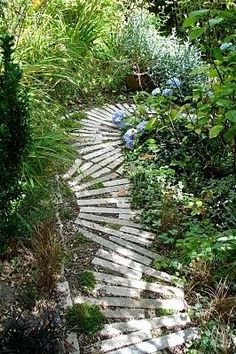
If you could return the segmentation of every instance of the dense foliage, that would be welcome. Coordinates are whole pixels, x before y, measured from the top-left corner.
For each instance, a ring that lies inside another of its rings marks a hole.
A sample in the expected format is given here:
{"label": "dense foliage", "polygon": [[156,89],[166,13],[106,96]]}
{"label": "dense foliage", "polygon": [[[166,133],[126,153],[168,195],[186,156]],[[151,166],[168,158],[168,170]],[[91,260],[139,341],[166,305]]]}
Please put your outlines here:
{"label": "dense foliage", "polygon": [[20,179],[22,168],[22,159],[29,141],[29,107],[26,93],[21,89],[20,84],[22,73],[18,65],[13,62],[13,45],[14,47],[13,37],[6,35],[0,38],[2,68],[0,66],[0,167],[1,171],[0,178],[0,254],[4,249],[4,245],[12,231],[12,224],[13,214],[17,207],[17,199],[21,197],[22,187],[20,183]]}

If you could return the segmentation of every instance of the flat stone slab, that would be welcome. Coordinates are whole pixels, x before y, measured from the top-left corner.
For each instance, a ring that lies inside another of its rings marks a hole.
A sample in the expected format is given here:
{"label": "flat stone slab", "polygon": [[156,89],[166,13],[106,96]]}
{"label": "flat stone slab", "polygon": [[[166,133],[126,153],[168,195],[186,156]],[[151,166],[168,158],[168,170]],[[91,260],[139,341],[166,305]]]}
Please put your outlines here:
{"label": "flat stone slab", "polygon": [[81,199],[77,200],[77,204],[80,206],[84,206],[93,205],[91,206],[98,205],[106,205],[113,204],[117,205],[118,208],[130,208],[130,203],[127,202],[127,199],[123,198],[94,198],[90,199]]}
{"label": "flat stone slab", "polygon": [[82,164],[82,160],[80,159],[76,159],[74,163],[70,169],[64,174],[63,179],[67,180],[68,179],[72,177],[73,175],[78,169],[81,165]]}
{"label": "flat stone slab", "polygon": [[112,350],[127,346],[141,342],[152,338],[152,335],[150,331],[145,331],[141,330],[134,333],[125,335],[121,335],[117,337],[112,339],[108,339],[101,342],[101,349],[103,353],[108,352]]}
{"label": "flat stone slab", "polygon": [[123,226],[121,229],[121,231],[132,234],[138,236],[146,238],[153,240],[155,237],[155,235],[154,234],[147,231],[139,230],[141,229],[136,229],[132,227]]}
{"label": "flat stone slab", "polygon": [[102,284],[98,284],[95,289],[98,292],[102,295],[105,296],[105,295],[112,296],[118,296],[125,297],[138,298],[140,297],[141,291],[138,289],[131,288],[119,286],[106,285]]}
{"label": "flat stone slab", "polygon": [[119,335],[126,332],[134,332],[139,330],[150,331],[157,329],[162,327],[171,328],[179,326],[184,326],[190,322],[188,315],[180,313],[181,314],[176,314],[168,316],[156,317],[146,319],[117,322],[105,325],[103,329],[99,334],[103,337],[110,337]]}
{"label": "flat stone slab", "polygon": [[110,284],[120,285],[126,287],[136,288],[140,290],[146,291],[150,291],[156,293],[165,295],[170,297],[174,297],[183,299],[184,297],[184,292],[180,289],[176,287],[172,287],[170,286],[153,283],[140,280],[126,279],[122,277],[112,275],[104,273],[98,272],[93,272],[94,275],[97,281],[102,282],[104,282]]}
{"label": "flat stone slab", "polygon": [[112,309],[108,308],[103,310],[105,317],[109,318],[118,319],[116,318],[123,319],[144,319],[145,317],[145,311],[142,309],[127,309],[129,308],[121,309],[123,308]]}
{"label": "flat stone slab", "polygon": [[112,262],[96,257],[95,257],[92,262],[92,264],[94,264],[96,266],[102,267],[111,271],[119,273],[128,278],[139,279],[141,279],[142,275],[142,274],[134,270],[133,270],[121,265],[115,264]]}
{"label": "flat stone slab", "polygon": [[102,308],[111,307],[137,308],[146,309],[165,309],[177,311],[182,311],[185,306],[184,302],[180,299],[134,299],[122,297],[104,297],[98,298],[90,297],[86,297],[78,295],[74,299],[74,303],[79,303],[88,302],[97,305],[104,307]]}
{"label": "flat stone slab", "polygon": [[158,350],[162,350],[180,345],[182,345],[186,342],[196,338],[199,334],[195,328],[188,328],[190,329],[183,330],[163,336],[142,342],[134,345],[109,352],[111,354],[139,354],[143,353],[148,354],[156,353]]}
{"label": "flat stone slab", "polygon": [[[135,251],[138,253],[142,254],[152,259],[154,259],[158,256],[155,253],[143,247],[136,245],[138,244],[145,245],[149,245],[149,241],[145,239],[145,243],[141,242],[138,242],[137,238],[136,240],[135,238],[136,242],[132,240],[133,239],[129,236],[125,237],[125,239],[118,237],[114,236],[110,236],[109,239],[110,240],[113,242],[117,243],[122,246]],[[148,243],[148,244],[146,243],[147,241]]]}
{"label": "flat stone slab", "polygon": [[166,282],[178,282],[179,278],[172,276],[167,273],[159,271],[157,271],[154,269],[145,265],[124,257],[117,254],[122,252],[116,250],[119,250],[119,247],[113,251],[118,252],[116,253],[112,253],[106,252],[108,253],[103,252],[103,258],[110,259],[115,263],[119,264],[124,265],[129,268],[135,269],[137,271],[153,277]]}
{"label": "flat stone slab", "polygon": [[[100,224],[81,219],[78,219],[76,222],[77,224],[91,229],[97,231],[103,232],[103,233],[108,235],[112,235],[116,237],[115,241],[117,241],[117,238],[121,238],[127,240],[136,244],[140,244],[146,246],[151,245],[150,241],[145,239],[139,238],[135,236],[123,233],[118,230],[110,228],[100,225]],[[135,245],[132,245],[135,247],[133,247],[134,250],[139,249],[139,246]],[[124,241],[124,245],[127,249],[127,241]],[[117,243],[121,245],[121,243],[117,242],[115,243]],[[129,248],[133,249],[130,247],[128,247]],[[147,263],[150,264],[151,262]],[[143,252],[138,252],[141,253]]]}
{"label": "flat stone slab", "polygon": [[[78,198],[82,198],[87,197],[98,195],[107,194],[114,192],[119,192],[124,187],[118,186],[114,186],[110,187],[106,187],[98,189],[90,190],[79,192],[76,193],[76,197]],[[125,190],[128,190],[127,186],[126,188],[125,186]]]}
{"label": "flat stone slab", "polygon": [[[99,257],[107,259],[115,262],[116,264],[117,257],[119,257],[120,257],[118,253],[116,252],[107,252],[107,251],[103,249],[99,249],[96,255]],[[139,255],[136,252],[135,254],[135,258],[138,258],[138,262],[139,262],[143,264],[148,264],[148,266],[151,262],[151,260],[145,256]],[[123,263],[123,264],[127,266],[127,264],[130,262],[127,258],[127,262]],[[138,270],[139,272],[141,271],[139,270]],[[121,258],[118,258],[119,259]]]}
{"label": "flat stone slab", "polygon": [[101,182],[112,180],[118,176],[114,171],[113,173],[109,173],[101,177],[99,177],[97,178],[74,187],[72,187],[72,190],[76,192],[77,191],[83,190],[87,188],[92,187],[93,185],[98,183]]}
{"label": "flat stone slab", "polygon": [[118,179],[112,180],[105,182],[104,181],[104,186],[109,187],[109,186],[122,185],[129,185],[129,180],[125,178],[121,178],[123,179]]}
{"label": "flat stone slab", "polygon": [[[142,259],[143,262],[150,262],[150,258],[149,260],[147,257],[145,261],[145,257],[140,255],[136,253],[131,250],[121,247],[115,243],[114,243],[99,236],[84,229],[79,227],[78,230],[80,232],[86,237],[91,240],[99,244],[104,247],[108,248],[108,249],[116,252],[126,257],[125,260],[130,259],[130,261],[133,259],[138,260]],[[127,264],[127,260],[126,262],[123,264]],[[141,263],[136,263],[140,264],[141,267]]]}
{"label": "flat stone slab", "polygon": [[126,215],[130,215],[135,216],[136,214],[135,212],[129,209],[123,208],[115,208],[109,207],[111,208],[105,207],[81,207],[81,213],[88,213],[105,214],[122,214],[126,213]]}
{"label": "flat stone slab", "polygon": [[94,221],[103,222],[116,225],[135,225],[136,227],[140,227],[140,225],[134,222],[121,219],[119,219],[111,217],[97,215],[85,213],[81,213],[80,211],[79,218],[76,220],[81,219],[90,220]]}

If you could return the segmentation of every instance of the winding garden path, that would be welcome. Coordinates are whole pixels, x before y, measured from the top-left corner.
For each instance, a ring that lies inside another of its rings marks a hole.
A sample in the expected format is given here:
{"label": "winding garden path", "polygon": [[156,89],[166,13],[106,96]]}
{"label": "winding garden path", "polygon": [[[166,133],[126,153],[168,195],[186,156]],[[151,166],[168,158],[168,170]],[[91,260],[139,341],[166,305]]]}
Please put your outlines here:
{"label": "winding garden path", "polygon": [[97,281],[96,290],[96,296],[84,297],[79,293],[73,299],[73,303],[89,302],[101,306],[107,319],[107,323],[100,334],[101,340],[94,349],[94,353],[132,354],[153,353],[183,344],[196,336],[196,329],[190,326],[190,320],[186,312],[186,306],[183,290],[176,286],[177,280],[175,276],[151,268],[153,259],[162,257],[150,250],[154,237],[152,233],[143,229],[138,221],[138,212],[131,210],[129,194],[129,182],[124,173],[122,153],[123,144],[119,131],[112,122],[112,114],[118,110],[132,110],[132,106],[117,104],[94,109],[87,113],[87,119],[82,120],[82,129],[73,134],[77,141],[78,158],[65,176],[76,196],[80,211],[77,219],[78,231],[90,240],[96,242],[100,247],[93,260],[93,273]]}

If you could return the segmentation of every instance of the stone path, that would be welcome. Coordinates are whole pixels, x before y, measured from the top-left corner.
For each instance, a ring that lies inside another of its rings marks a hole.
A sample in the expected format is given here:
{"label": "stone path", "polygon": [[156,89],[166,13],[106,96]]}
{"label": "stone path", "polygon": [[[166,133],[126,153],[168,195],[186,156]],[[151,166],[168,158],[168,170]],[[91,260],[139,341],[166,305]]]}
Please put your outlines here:
{"label": "stone path", "polygon": [[78,151],[78,157],[64,177],[68,182],[75,194],[80,211],[76,222],[79,232],[85,237],[97,243],[100,247],[92,262],[94,268],[89,270],[93,272],[97,281],[96,296],[84,297],[79,293],[73,298],[73,303],[89,302],[101,306],[107,319],[107,323],[100,333],[101,341],[95,345],[93,352],[121,354],[133,354],[156,353],[182,344],[197,337],[197,329],[190,327],[190,319],[186,313],[187,307],[182,289],[177,286],[178,280],[175,276],[153,269],[152,264],[153,259],[162,257],[149,249],[155,236],[147,230],[143,230],[138,220],[139,212],[130,209],[130,188],[129,181],[124,174],[122,152],[123,143],[119,131],[112,122],[112,115],[119,110],[129,112],[133,110],[132,106],[116,104],[94,109],[87,113],[87,119],[82,120],[82,129],[73,133]]}

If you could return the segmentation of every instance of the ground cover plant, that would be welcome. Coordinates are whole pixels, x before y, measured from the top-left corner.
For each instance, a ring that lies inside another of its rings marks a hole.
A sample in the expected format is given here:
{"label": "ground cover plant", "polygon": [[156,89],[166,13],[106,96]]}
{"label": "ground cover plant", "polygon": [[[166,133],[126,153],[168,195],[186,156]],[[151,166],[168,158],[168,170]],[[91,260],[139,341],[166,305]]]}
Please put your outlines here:
{"label": "ground cover plant", "polygon": [[[156,269],[167,269],[185,277],[187,290],[194,310],[193,315],[202,328],[202,339],[190,349],[188,353],[206,353],[210,351],[216,353],[234,353],[235,349],[233,334],[236,305],[235,292],[235,265],[236,243],[235,218],[236,195],[235,142],[236,125],[235,114],[236,73],[235,68],[236,49],[235,44],[235,35],[228,26],[222,11],[218,12],[208,9],[191,12],[189,16],[184,22],[183,27],[192,41],[199,44],[207,60],[198,72],[204,72],[203,81],[198,85],[194,84],[191,90],[185,91],[182,77],[178,74],[160,81],[151,94],[143,92],[136,96],[135,101],[137,108],[131,115],[126,112],[117,112],[113,117],[114,123],[122,130],[125,144],[128,169],[133,186],[132,197],[133,206],[142,210],[142,220],[146,226],[156,232],[156,242],[157,250],[163,249],[169,257],[169,261],[155,261]],[[213,36],[217,25],[224,26],[227,36],[206,46],[206,38]]]}

